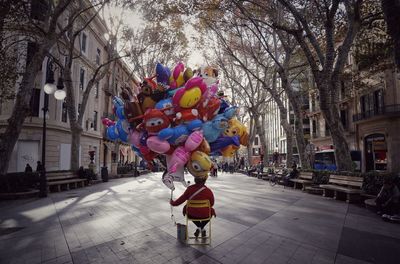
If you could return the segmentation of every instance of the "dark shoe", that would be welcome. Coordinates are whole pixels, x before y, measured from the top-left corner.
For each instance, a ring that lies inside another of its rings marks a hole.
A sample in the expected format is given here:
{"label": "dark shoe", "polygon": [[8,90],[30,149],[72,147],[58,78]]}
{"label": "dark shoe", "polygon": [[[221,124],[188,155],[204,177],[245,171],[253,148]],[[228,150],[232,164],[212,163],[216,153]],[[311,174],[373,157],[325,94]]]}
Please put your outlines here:
{"label": "dark shoe", "polygon": [[203,238],[206,237],[206,230],[202,230],[201,235]]}
{"label": "dark shoe", "polygon": [[194,235],[197,239],[200,233],[200,229],[196,229],[195,233],[194,234]]}

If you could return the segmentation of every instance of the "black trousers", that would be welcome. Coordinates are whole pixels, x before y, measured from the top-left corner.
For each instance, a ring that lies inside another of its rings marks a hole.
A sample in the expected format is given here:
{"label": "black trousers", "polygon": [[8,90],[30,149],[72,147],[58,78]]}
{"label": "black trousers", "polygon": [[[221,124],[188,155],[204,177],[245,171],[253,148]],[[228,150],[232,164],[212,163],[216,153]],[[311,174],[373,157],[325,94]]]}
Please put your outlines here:
{"label": "black trousers", "polygon": [[209,221],[210,220],[205,220],[207,221],[193,221],[193,222],[198,228],[202,229],[206,226]]}

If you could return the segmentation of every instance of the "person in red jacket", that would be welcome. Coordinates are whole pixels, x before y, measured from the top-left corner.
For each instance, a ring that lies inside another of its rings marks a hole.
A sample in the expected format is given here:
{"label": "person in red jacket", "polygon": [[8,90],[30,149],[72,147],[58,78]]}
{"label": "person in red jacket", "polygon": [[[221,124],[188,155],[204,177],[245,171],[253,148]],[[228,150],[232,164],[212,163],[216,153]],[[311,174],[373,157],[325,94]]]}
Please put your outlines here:
{"label": "person in red jacket", "polygon": [[[216,216],[214,208],[212,208],[214,204],[214,197],[213,193],[205,184],[207,178],[195,177],[195,184],[188,187],[184,193],[177,199],[175,201],[171,199],[169,203],[173,206],[178,206],[188,200],[209,200],[211,208],[211,215]],[[192,208],[188,207],[188,213],[189,217],[193,219],[200,219],[209,217],[209,208]],[[201,232],[202,237],[206,237],[206,231],[204,228],[209,221],[193,221],[197,228],[194,234],[197,238]],[[183,209],[183,215],[187,214],[186,213],[186,204]]]}

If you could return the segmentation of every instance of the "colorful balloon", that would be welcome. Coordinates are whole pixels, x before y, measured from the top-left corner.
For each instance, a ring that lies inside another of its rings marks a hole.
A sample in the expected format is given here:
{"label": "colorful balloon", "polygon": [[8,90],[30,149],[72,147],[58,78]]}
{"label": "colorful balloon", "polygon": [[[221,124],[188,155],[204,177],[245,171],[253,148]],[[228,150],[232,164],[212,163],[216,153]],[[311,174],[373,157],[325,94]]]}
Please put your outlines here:
{"label": "colorful balloon", "polygon": [[208,66],[193,72],[180,61],[171,72],[167,66],[157,63],[154,76],[143,80],[140,86],[141,91],[136,97],[131,90],[125,88],[121,93],[122,99],[118,97],[113,97],[113,110],[117,119],[102,118],[102,123],[107,127],[106,136],[111,140],[119,140],[130,143],[134,152],[147,161],[147,165],[151,168],[155,158],[165,157],[167,170],[162,177],[162,182],[171,190],[175,189],[174,182],[181,182],[186,186],[184,171],[185,165],[193,177],[207,178],[213,163],[208,155],[220,155],[231,158],[240,146],[248,144],[248,135],[246,127],[234,117],[237,112],[237,107],[229,104],[218,88],[218,70]]}

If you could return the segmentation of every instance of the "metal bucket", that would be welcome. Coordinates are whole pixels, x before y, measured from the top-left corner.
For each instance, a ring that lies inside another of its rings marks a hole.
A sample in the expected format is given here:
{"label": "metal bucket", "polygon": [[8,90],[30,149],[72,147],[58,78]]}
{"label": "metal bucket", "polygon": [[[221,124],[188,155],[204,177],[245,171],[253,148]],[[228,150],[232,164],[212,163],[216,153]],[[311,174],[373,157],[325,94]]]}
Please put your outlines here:
{"label": "metal bucket", "polygon": [[177,228],[177,239],[182,242],[185,242],[186,240],[186,235],[187,237],[186,230],[186,225],[178,223],[176,224]]}

